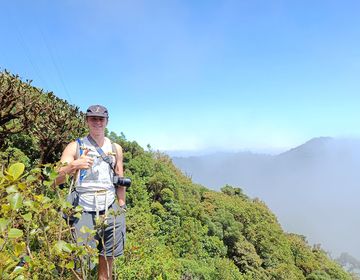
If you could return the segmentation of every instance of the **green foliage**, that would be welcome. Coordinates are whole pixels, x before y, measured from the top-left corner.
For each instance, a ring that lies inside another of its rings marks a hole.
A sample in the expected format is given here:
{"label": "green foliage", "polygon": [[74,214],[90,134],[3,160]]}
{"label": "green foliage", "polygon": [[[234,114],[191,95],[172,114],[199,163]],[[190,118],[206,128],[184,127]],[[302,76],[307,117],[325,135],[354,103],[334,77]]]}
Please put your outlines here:
{"label": "green foliage", "polygon": [[71,106],[70,104],[65,101],[58,98],[53,93],[47,93],[40,98],[39,105],[43,109],[33,127],[32,132],[36,139],[41,152],[40,153],[40,162],[45,163],[54,162],[58,160],[65,145],[84,134],[86,130],[84,126],[84,114],[80,112],[78,107]]}
{"label": "green foliage", "polygon": [[125,256],[120,258],[116,262],[117,270],[119,270],[122,279],[180,279],[179,266],[170,249],[156,237],[156,224],[153,217],[150,213],[146,214],[141,207],[136,206],[128,212],[127,221],[127,249],[125,252]]}
{"label": "green foliage", "polygon": [[182,268],[182,275],[181,279],[204,280],[217,279],[232,280],[240,280],[245,279],[243,275],[238,271],[236,267],[232,262],[227,259],[218,258],[214,258],[207,261],[196,260],[182,259],[179,260],[181,264]]}
{"label": "green foliage", "polygon": [[236,196],[240,197],[244,199],[249,199],[249,197],[244,194],[242,189],[240,188],[236,188],[229,185],[225,185],[225,186],[221,188],[221,191],[226,194],[232,196]]}
{"label": "green foliage", "polygon": [[0,146],[4,145],[6,137],[12,134],[21,132],[28,129],[37,117],[37,113],[42,110],[36,105],[42,95],[42,91],[31,86],[31,81],[22,82],[18,76],[13,75],[6,71],[3,72],[0,72]]}
{"label": "green foliage", "polygon": [[84,114],[80,112],[78,107],[71,106],[69,103],[57,97],[52,93],[46,93],[32,86],[29,81],[25,82],[21,81],[18,76],[12,75],[6,71],[0,73],[0,117],[0,151],[3,154],[11,154],[11,149],[15,148],[20,150],[28,157],[28,161],[32,163],[38,161],[41,163],[48,163],[57,161],[65,145],[77,137],[84,134],[86,130],[84,123]]}
{"label": "green foliage", "polygon": [[14,147],[7,147],[4,151],[0,151],[0,162],[5,163],[3,164],[9,165],[13,163],[15,163],[19,161],[21,162],[28,168],[30,167],[31,163],[30,159],[19,149]]}
{"label": "green foliage", "polygon": [[314,271],[314,272],[307,276],[306,280],[331,280],[332,278],[326,273],[322,271]]}
{"label": "green foliage", "polygon": [[[127,241],[124,255],[115,261],[114,272],[117,279],[242,279],[247,280],[354,279],[326,255],[319,247],[310,247],[303,236],[284,233],[276,219],[263,202],[257,199],[251,199],[243,193],[241,188],[225,185],[220,194],[193,183],[176,168],[168,156],[150,149],[146,151],[135,142],[127,141],[123,133],[119,136],[113,132],[107,133],[108,138],[122,146],[124,153],[125,176],[131,177],[133,183],[127,194]],[[84,263],[89,256],[95,261],[97,257],[97,251],[86,246],[78,246],[72,238],[69,228],[63,219],[61,213],[79,215],[80,208],[73,209],[65,200],[67,189],[53,188],[53,181],[57,175],[52,166],[36,164],[57,161],[65,144],[86,132],[83,115],[77,108],[49,93],[45,93],[22,81],[17,77],[5,72],[1,77],[1,99],[6,101],[1,113],[0,134],[5,140],[0,142],[0,158],[3,171],[0,176],[0,279],[7,279],[92,279],[95,274]],[[23,257],[26,265],[16,266]],[[33,115],[29,114],[29,104],[33,105]]]}
{"label": "green foliage", "polygon": [[[74,266],[74,255],[81,256],[89,253],[93,249],[80,248],[72,242],[69,228],[59,214],[60,210],[66,212],[69,207],[64,200],[64,194],[52,186],[57,174],[50,166],[46,166],[42,169],[36,168],[25,174],[25,165],[21,163],[16,163],[9,166],[0,176],[0,206],[0,271],[1,279],[14,279],[21,275],[27,279],[50,279],[68,277],[73,274],[71,270]],[[22,259],[26,262],[25,266],[17,266]]]}

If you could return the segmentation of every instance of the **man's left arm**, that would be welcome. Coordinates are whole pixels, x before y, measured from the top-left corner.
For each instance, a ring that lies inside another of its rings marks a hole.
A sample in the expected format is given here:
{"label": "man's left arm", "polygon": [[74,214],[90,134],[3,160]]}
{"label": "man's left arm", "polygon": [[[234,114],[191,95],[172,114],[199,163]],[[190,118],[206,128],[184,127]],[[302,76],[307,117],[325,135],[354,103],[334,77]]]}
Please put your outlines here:
{"label": "man's left arm", "polygon": [[[116,151],[117,149],[116,162],[116,166],[115,171],[118,176],[123,177],[123,154],[122,147],[116,143],[115,142]],[[126,193],[126,188],[121,186],[120,186],[116,188],[116,193],[118,201],[120,206],[122,206],[126,204],[126,197],[125,199]]]}

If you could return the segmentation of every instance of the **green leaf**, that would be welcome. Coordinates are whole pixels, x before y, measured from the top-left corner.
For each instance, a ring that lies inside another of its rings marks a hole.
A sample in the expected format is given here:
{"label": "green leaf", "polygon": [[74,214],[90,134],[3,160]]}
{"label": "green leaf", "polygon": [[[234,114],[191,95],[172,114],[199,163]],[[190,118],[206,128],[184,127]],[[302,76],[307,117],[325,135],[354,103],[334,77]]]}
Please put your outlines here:
{"label": "green leaf", "polygon": [[44,196],[41,202],[44,204],[47,203],[51,203],[52,201],[49,197],[45,196]]}
{"label": "green leaf", "polygon": [[69,263],[64,266],[69,269],[74,269],[75,265],[74,266],[74,261],[70,261]]}
{"label": "green leaf", "polygon": [[11,208],[11,209],[15,210],[19,209],[22,205],[23,198],[21,194],[19,193],[15,193],[15,194],[11,196],[9,200]]}
{"label": "green leaf", "polygon": [[32,207],[33,207],[34,202],[31,200],[25,200],[23,203],[24,205],[31,208]]}
{"label": "green leaf", "polygon": [[59,253],[61,253],[62,249],[62,248],[64,245],[65,241],[61,240],[59,240],[54,246],[55,250]]}
{"label": "green leaf", "polygon": [[80,228],[80,232],[84,234],[86,233],[90,233],[91,232],[91,228],[90,230],[87,226],[83,226]]}
{"label": "green leaf", "polygon": [[43,167],[43,174],[47,176],[49,176],[51,172],[51,167],[47,166],[46,165],[44,169]]}
{"label": "green leaf", "polygon": [[84,239],[80,237],[77,238],[77,243],[81,243],[84,242]]}
{"label": "green leaf", "polygon": [[31,170],[30,173],[41,173],[41,169],[39,168],[35,168]]}
{"label": "green leaf", "polygon": [[6,229],[9,222],[10,221],[4,218],[0,218],[0,232],[4,232]]}
{"label": "green leaf", "polygon": [[80,219],[82,217],[82,213],[77,213],[72,216],[78,219]]}
{"label": "green leaf", "polygon": [[9,210],[11,209],[9,204],[5,204],[1,205],[1,211],[4,213],[11,211]]}
{"label": "green leaf", "polygon": [[41,230],[37,228],[38,229],[33,229],[30,231],[30,235],[33,236],[39,233],[40,231],[41,233]]}
{"label": "green leaf", "polygon": [[29,183],[33,182],[37,180],[37,178],[32,175],[28,175],[30,176],[27,176],[26,181]]}
{"label": "green leaf", "polygon": [[93,236],[96,234],[96,230],[93,230],[87,227],[87,226],[83,226],[80,228],[80,232],[86,234],[88,233]]}
{"label": "green leaf", "polygon": [[66,209],[74,207],[73,206],[70,202],[66,201],[63,201],[61,205],[63,209]]}
{"label": "green leaf", "polygon": [[14,193],[18,192],[17,187],[14,185],[12,185],[6,188],[6,192],[10,194],[10,193]]}
{"label": "green leaf", "polygon": [[58,176],[58,172],[57,172],[54,170],[53,169],[49,176],[50,180],[55,180]]}
{"label": "green leaf", "polygon": [[24,254],[25,250],[26,250],[26,246],[25,242],[21,242],[14,245],[14,252],[17,257],[18,257],[23,254]]}
{"label": "green leaf", "polygon": [[55,244],[54,248],[59,252],[65,251],[64,252],[70,253],[72,250],[71,244],[68,243],[62,240],[60,240]]}
{"label": "green leaf", "polygon": [[12,176],[14,180],[17,180],[23,173],[25,169],[25,165],[22,163],[13,163],[8,169],[8,174]]}
{"label": "green leaf", "polygon": [[8,236],[8,238],[13,239],[19,238],[19,237],[23,236],[23,231],[15,228],[11,228],[9,231]]}
{"label": "green leaf", "polygon": [[82,206],[79,205],[75,207],[74,211],[77,212],[82,213],[83,209]]}
{"label": "green leaf", "polygon": [[[26,269],[23,267],[16,267],[14,271],[14,272],[19,273],[20,273],[24,270]],[[13,280],[25,280],[25,276],[24,275],[20,275],[18,276]]]}
{"label": "green leaf", "polygon": [[51,181],[43,181],[43,185],[47,187],[49,187],[54,183]]}
{"label": "green leaf", "polygon": [[23,217],[25,221],[29,222],[32,218],[32,214],[30,212],[21,216]]}
{"label": "green leaf", "polygon": [[27,187],[25,183],[18,183],[18,185],[17,185],[19,189],[19,190],[24,191]]}

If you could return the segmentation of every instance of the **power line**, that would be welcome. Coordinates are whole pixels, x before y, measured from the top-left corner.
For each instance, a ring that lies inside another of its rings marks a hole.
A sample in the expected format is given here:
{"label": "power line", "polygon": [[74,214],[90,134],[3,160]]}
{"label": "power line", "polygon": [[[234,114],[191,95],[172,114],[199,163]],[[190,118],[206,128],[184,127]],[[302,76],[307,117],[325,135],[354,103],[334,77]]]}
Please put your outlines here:
{"label": "power line", "polygon": [[[32,59],[30,50],[27,45],[25,41],[22,33],[16,21],[13,20],[14,24],[13,23],[13,27],[14,25],[17,31],[17,36],[21,46],[24,51],[25,55],[29,61],[32,67],[40,81],[46,88],[49,88],[47,83],[45,79],[42,76],[39,69],[36,64]],[[10,17],[12,18],[11,14]]]}
{"label": "power line", "polygon": [[52,62],[62,85],[66,94],[69,99],[70,102],[73,103],[69,92],[66,86],[61,72],[60,69],[57,64],[52,51],[49,45],[46,40],[44,35],[40,27],[38,26],[39,31],[46,47],[48,51]]}

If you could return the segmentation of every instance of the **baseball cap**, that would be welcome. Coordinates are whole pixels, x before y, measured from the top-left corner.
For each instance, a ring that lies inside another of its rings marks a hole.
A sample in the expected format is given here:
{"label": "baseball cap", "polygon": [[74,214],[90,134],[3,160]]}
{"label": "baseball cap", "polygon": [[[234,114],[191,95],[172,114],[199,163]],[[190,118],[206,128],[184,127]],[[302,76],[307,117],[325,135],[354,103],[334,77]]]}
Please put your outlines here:
{"label": "baseball cap", "polygon": [[101,105],[92,105],[87,109],[86,114],[86,116],[95,116],[108,118],[108,112],[107,108]]}

